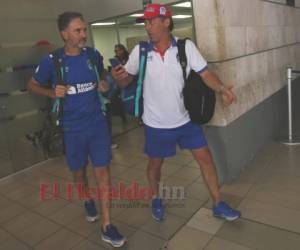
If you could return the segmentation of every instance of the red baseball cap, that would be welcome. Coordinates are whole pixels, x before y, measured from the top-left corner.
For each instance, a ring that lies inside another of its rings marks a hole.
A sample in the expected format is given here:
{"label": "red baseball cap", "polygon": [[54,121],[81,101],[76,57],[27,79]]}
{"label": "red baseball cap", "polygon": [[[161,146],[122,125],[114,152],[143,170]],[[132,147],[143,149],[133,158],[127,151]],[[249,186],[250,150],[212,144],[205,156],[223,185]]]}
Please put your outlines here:
{"label": "red baseball cap", "polygon": [[172,14],[168,6],[160,4],[147,4],[146,8],[144,10],[143,16],[140,17],[136,19],[136,22],[141,23],[139,22],[143,22],[146,20],[152,19],[156,17],[166,17],[171,18],[172,16]]}

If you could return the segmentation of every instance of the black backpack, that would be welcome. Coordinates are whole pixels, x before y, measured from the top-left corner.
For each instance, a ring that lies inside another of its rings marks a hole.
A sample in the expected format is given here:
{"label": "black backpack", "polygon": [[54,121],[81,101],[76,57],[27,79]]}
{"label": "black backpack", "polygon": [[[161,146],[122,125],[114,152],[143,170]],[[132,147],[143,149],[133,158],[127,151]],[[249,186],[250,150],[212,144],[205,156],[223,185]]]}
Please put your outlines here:
{"label": "black backpack", "polygon": [[189,76],[187,78],[186,75],[187,59],[185,50],[185,46],[187,38],[183,39],[178,39],[177,43],[179,60],[182,68],[184,77],[185,83],[183,90],[184,104],[189,114],[191,121],[199,125],[201,125],[209,122],[214,114],[215,106],[216,101],[215,92],[205,84],[200,75],[191,69]]}
{"label": "black backpack", "polygon": [[[50,158],[60,156],[64,154],[63,130],[61,126],[60,121],[63,115],[63,104],[64,100],[63,98],[59,99],[58,98],[54,100],[48,97],[48,101],[46,106],[44,109],[45,117],[39,139],[41,143],[45,157],[46,158]],[[62,52],[63,54],[62,47],[50,53],[50,56],[55,67],[57,82],[64,85],[63,77],[64,79],[64,71],[62,63]],[[52,90],[52,84],[53,83],[49,82],[48,88]]]}

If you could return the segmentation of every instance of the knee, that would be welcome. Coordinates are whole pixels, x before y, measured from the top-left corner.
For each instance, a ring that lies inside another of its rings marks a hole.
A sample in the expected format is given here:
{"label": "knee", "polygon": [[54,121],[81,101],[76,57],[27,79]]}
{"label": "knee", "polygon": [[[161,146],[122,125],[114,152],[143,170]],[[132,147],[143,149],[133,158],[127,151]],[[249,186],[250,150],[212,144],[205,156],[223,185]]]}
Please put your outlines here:
{"label": "knee", "polygon": [[109,168],[107,167],[97,167],[94,169],[95,175],[97,180],[102,181],[108,181],[110,178],[109,172]]}
{"label": "knee", "polygon": [[200,150],[195,154],[195,157],[197,161],[200,165],[200,166],[204,166],[211,165],[213,163],[212,156],[209,149],[208,148],[204,148],[206,149]]}
{"label": "knee", "polygon": [[87,183],[85,182],[87,182],[87,178],[85,172],[83,171],[75,171],[77,172],[73,172],[74,181],[78,183],[79,182]]}
{"label": "knee", "polygon": [[149,160],[148,169],[160,169],[163,163],[163,159],[161,158],[150,158]]}

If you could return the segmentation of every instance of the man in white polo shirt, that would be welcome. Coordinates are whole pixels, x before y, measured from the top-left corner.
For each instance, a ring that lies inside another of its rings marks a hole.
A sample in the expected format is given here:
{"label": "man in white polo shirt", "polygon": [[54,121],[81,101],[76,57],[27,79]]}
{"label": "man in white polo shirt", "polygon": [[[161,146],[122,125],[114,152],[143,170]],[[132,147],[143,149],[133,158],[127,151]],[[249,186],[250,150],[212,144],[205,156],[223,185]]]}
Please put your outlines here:
{"label": "man in white polo shirt", "polygon": [[[170,34],[173,28],[172,14],[167,6],[158,4],[148,4],[145,9],[142,17],[137,19],[138,22],[144,22],[146,31],[149,37],[147,64],[143,86],[144,110],[142,118],[145,125],[145,152],[149,157],[149,161],[147,173],[149,183],[154,195],[152,202],[152,214],[153,218],[159,221],[164,219],[165,212],[162,200],[158,195],[162,164],[165,157],[169,157],[176,154],[176,147],[177,143],[183,149],[189,149],[192,153],[199,165],[205,182],[208,187],[214,202],[213,215],[231,221],[240,217],[240,212],[232,208],[226,203],[222,201],[219,189],[218,178],[209,148],[201,127],[191,122],[183,101],[182,91],[184,84],[182,69],[178,57],[178,50],[176,44],[177,39]],[[207,67],[207,62],[201,55],[193,42],[186,40],[187,72],[187,76],[191,69],[200,74],[205,83],[212,89],[221,94],[225,106],[229,105],[235,100],[235,96],[230,87],[223,85],[216,75],[211,72]],[[112,74],[122,87],[126,87],[132,80],[134,75],[137,75],[139,70],[139,44],[133,50],[125,67],[119,66],[112,70]]]}

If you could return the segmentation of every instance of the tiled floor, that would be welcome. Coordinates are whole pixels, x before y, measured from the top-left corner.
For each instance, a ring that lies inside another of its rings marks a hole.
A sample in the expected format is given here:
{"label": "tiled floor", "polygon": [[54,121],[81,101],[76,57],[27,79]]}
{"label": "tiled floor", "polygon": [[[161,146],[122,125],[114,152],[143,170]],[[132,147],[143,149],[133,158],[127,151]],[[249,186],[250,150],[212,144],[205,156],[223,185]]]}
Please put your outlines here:
{"label": "tiled floor", "polygon": [[223,250],[245,250],[250,249],[273,250],[300,250],[300,170],[299,166],[300,158],[300,146],[288,147],[274,142],[264,147],[244,172],[239,179],[230,185],[224,185],[221,190],[225,198],[235,207],[241,210],[242,214],[242,219],[230,223],[222,221],[211,216],[211,200],[196,213],[182,229],[168,242],[167,249],[172,250],[190,249]]}
{"label": "tiled floor", "polygon": [[[148,203],[145,199],[134,203],[127,201],[114,201],[112,211],[113,223],[128,237],[129,241],[122,249],[139,250],[157,250],[161,249],[176,250],[196,250],[200,249],[213,250],[296,250],[300,249],[300,170],[299,166],[300,156],[300,147],[288,147],[274,142],[264,147],[242,174],[240,178],[232,184],[222,186],[223,197],[242,211],[242,217],[238,222],[228,223],[211,216],[211,201],[196,164],[189,152],[180,151],[177,156],[166,160],[162,175],[163,184],[169,186],[184,187],[186,199],[167,202],[167,220],[162,223],[154,222],[150,215]],[[76,199],[69,201],[66,193],[67,183],[71,183],[72,178],[62,158],[57,158],[37,165],[30,169],[13,176],[0,180],[0,249],[7,250],[37,249],[50,250],[63,250],[68,249],[81,250],[112,249],[100,240],[99,223],[86,223],[82,203]],[[122,181],[128,185],[135,179],[144,188],[147,184],[145,172],[147,159],[142,153],[143,137],[143,132],[141,128],[131,131],[118,139],[119,148],[113,151],[113,162],[111,166],[112,180],[113,186]],[[48,184],[47,201],[40,201],[39,192],[40,183]],[[57,199],[53,200],[54,182],[60,187]],[[90,185],[96,184],[90,167],[88,174],[90,178]]]}

